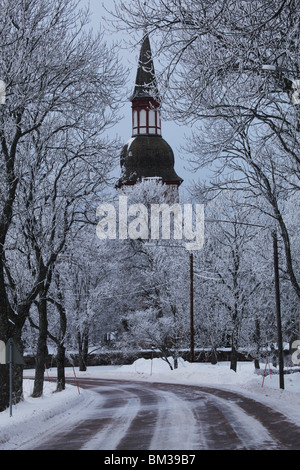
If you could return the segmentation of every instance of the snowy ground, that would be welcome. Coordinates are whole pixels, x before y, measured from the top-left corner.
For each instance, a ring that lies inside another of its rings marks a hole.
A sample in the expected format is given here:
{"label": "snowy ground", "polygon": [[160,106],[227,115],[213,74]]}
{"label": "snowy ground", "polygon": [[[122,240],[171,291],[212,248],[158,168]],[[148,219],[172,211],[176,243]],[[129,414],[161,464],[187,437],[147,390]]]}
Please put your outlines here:
{"label": "snowy ground", "polygon": [[[264,403],[277,410],[282,412],[292,421],[300,425],[300,373],[285,375],[285,390],[279,390],[279,375],[269,375],[269,369],[266,370],[266,377],[254,373],[253,363],[239,363],[236,373],[229,369],[229,363],[224,362],[213,365],[206,363],[190,363],[181,361],[177,370],[171,371],[167,363],[159,359],[148,360],[140,359],[130,366],[113,366],[91,367],[85,372],[80,372],[75,368],[76,377],[96,377],[118,379],[129,379],[146,381],[200,385],[210,385],[237,391]],[[24,401],[13,407],[13,417],[9,416],[9,410],[0,413],[0,450],[7,450],[16,449],[27,441],[47,433],[50,428],[59,428],[74,416],[84,415],[87,406],[93,406],[93,402],[99,402],[99,395],[87,390],[78,389],[76,385],[73,368],[66,368],[66,375],[74,378],[74,386],[69,384],[64,392],[53,393],[56,384],[45,381],[44,396],[38,399],[31,398],[33,381],[25,378],[32,375],[33,371],[24,371]],[[56,369],[47,371],[46,377],[56,375]]]}

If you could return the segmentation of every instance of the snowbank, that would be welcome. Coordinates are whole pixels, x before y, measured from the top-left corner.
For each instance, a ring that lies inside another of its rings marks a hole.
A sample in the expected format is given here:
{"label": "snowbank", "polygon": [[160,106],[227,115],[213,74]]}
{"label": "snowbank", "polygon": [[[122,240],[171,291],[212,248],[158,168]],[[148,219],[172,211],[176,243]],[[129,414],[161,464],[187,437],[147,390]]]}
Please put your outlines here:
{"label": "snowbank", "polygon": [[49,433],[51,429],[57,429],[61,426],[72,420],[72,416],[82,414],[86,407],[90,405],[100,397],[96,394],[81,389],[79,394],[77,388],[71,385],[67,385],[65,392],[55,393],[56,383],[45,382],[44,387],[44,392],[42,398],[32,398],[33,380],[25,379],[23,384],[24,390],[24,401],[12,407],[12,416],[10,416],[9,408],[0,414],[0,450],[14,450],[27,443],[33,441],[44,434]]}
{"label": "snowbank", "polygon": [[[279,375],[269,375],[267,368],[265,377],[255,374],[253,363],[243,362],[238,363],[237,372],[230,370],[229,363],[224,362],[213,365],[206,363],[190,363],[180,360],[178,369],[172,371],[167,363],[157,358],[152,359],[140,359],[131,365],[90,367],[86,372],[79,372],[76,368],[76,377],[98,377],[110,379],[136,380],[154,382],[201,385],[221,388],[238,392],[255,399],[283,413],[293,422],[300,423],[300,373],[285,375],[285,390],[279,390]],[[73,368],[66,368],[66,375],[74,378],[74,386],[68,385],[64,392],[54,393],[56,384],[45,381],[44,395],[41,399],[31,399],[33,381],[25,378],[33,375],[33,371],[24,371],[24,401],[13,407],[13,416],[9,417],[9,410],[0,413],[0,450],[16,449],[42,435],[50,430],[56,430],[61,426],[72,422],[72,417],[84,414],[86,407],[101,401],[100,395],[88,390],[77,389]],[[56,369],[46,371],[49,376],[56,376]]]}

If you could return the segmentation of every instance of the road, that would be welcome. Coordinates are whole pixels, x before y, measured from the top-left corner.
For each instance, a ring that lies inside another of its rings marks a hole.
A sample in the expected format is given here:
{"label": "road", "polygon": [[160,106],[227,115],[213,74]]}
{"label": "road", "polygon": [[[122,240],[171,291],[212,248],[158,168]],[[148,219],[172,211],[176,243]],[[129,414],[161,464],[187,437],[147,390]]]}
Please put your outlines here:
{"label": "road", "polygon": [[284,415],[256,401],[236,393],[215,388],[185,385],[177,385],[82,378],[78,379],[80,387],[90,389],[100,394],[101,399],[96,406],[86,410],[86,415],[76,421],[76,416],[71,422],[64,425],[48,436],[46,440],[32,450],[205,450],[300,450],[300,428],[291,423]]}

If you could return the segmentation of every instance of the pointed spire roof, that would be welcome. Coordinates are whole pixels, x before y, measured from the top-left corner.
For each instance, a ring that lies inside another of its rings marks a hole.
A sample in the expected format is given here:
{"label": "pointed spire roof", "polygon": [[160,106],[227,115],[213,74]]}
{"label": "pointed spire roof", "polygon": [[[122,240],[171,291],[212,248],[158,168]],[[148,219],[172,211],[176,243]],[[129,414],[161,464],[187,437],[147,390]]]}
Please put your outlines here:
{"label": "pointed spire roof", "polygon": [[158,91],[153,60],[151,50],[149,38],[148,34],[145,34],[143,40],[140,52],[139,60],[134,91],[131,97],[131,101],[135,99],[151,98],[158,97]]}

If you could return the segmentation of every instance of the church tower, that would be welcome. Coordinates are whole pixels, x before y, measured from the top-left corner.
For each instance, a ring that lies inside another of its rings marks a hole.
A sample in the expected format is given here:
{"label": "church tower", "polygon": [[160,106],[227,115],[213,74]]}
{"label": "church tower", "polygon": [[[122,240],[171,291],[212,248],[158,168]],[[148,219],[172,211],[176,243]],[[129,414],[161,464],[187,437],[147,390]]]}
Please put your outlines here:
{"label": "church tower", "polygon": [[174,154],[169,144],[163,139],[161,129],[160,102],[150,44],[148,35],[145,35],[142,43],[139,60],[134,91],[130,99],[132,106],[132,136],[122,149],[120,157],[121,171],[121,176],[116,187],[121,188],[135,184],[146,179],[155,179],[159,180],[169,188],[174,194],[174,199],[178,199],[178,189],[183,180],[177,175],[174,169]]}

